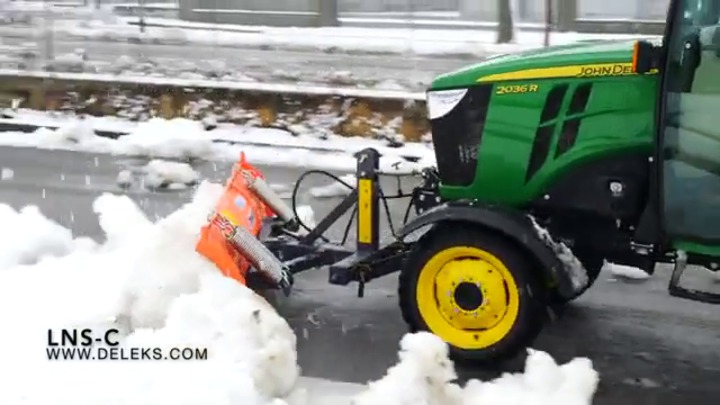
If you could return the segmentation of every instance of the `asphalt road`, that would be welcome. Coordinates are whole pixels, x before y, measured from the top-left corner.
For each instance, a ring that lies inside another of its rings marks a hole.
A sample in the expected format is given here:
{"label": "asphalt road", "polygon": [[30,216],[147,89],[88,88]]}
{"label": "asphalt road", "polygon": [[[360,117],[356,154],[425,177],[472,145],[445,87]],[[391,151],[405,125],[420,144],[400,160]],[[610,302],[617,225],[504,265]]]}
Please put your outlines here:
{"label": "asphalt road", "polygon": [[[715,307],[668,297],[666,290],[669,269],[661,267],[653,278],[644,282],[623,282],[603,273],[595,286],[584,296],[568,308],[564,316],[547,327],[537,342],[536,348],[548,351],[561,362],[579,356],[590,357],[601,374],[601,384],[595,404],[712,404],[720,397],[720,312]],[[364,299],[356,298],[354,289],[326,285],[326,272],[319,271],[300,275],[293,297],[281,303],[281,310],[297,333],[300,363],[306,375],[350,382],[362,382],[379,377],[396,359],[398,340],[406,330],[397,309],[396,278],[391,276],[369,284]],[[90,208],[93,198],[105,191],[122,192],[115,185],[116,174],[125,167],[140,165],[144,161],[70,152],[0,148],[0,167],[13,169],[15,177],[0,182],[0,201],[19,207],[26,204],[36,204],[47,215],[80,234],[100,237],[100,232],[96,218]],[[148,192],[132,189],[129,193],[149,214],[166,215],[190,197],[190,192]],[[271,183],[292,185],[299,173],[294,169],[263,168]],[[208,178],[221,181],[228,172],[229,165],[204,162],[195,166]],[[462,378],[476,377],[489,378],[501,371],[465,367],[460,370]],[[311,202],[317,214],[327,211],[334,201],[316,200]],[[709,283],[710,276],[699,271],[692,278],[695,283]],[[402,215],[401,206],[393,205],[392,210],[396,218]],[[505,366],[504,370],[515,370],[520,360]]]}
{"label": "asphalt road", "polygon": [[[426,57],[414,55],[394,55],[326,53],[321,51],[292,51],[294,50],[218,47],[198,45],[192,46],[192,57],[188,57],[188,45],[160,45],[63,39],[59,37],[54,40],[52,53],[57,56],[72,53],[82,48],[89,57],[86,65],[102,73],[116,73],[119,67],[128,70],[149,69],[147,64],[140,68],[140,62],[148,62],[155,67],[150,71],[164,74],[169,77],[177,77],[178,70],[203,74],[216,70],[220,70],[236,76],[243,75],[259,81],[316,83],[373,86],[385,81],[391,81],[409,90],[423,91],[436,75],[463,67],[477,60],[458,57]],[[38,68],[47,62],[43,40],[34,40],[37,44],[35,51],[39,58],[29,62],[29,68]],[[22,38],[0,37],[5,46],[20,46],[29,40]],[[129,57],[138,62],[137,66],[127,65],[127,60],[121,61],[121,57]],[[68,65],[56,65],[59,71],[69,70]]]}

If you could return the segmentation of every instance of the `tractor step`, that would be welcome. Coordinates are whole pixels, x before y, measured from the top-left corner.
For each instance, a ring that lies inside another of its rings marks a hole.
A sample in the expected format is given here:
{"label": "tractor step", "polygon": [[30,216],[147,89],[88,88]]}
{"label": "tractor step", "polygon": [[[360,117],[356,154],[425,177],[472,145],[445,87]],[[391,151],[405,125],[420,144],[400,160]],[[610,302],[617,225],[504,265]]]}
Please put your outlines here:
{"label": "tractor step", "polygon": [[720,304],[720,294],[685,288],[679,285],[681,278],[687,266],[687,255],[683,252],[678,252],[677,255],[674,266],[668,289],[670,295],[675,297],[711,304]]}

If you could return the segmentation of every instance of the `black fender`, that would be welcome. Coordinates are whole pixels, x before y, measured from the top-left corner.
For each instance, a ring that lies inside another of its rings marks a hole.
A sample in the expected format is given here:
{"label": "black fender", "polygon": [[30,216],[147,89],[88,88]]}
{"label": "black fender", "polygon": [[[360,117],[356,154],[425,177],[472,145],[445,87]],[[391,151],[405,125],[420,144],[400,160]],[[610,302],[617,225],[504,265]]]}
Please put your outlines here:
{"label": "black fender", "polygon": [[549,245],[543,241],[537,231],[531,219],[524,213],[503,208],[475,203],[463,203],[453,202],[443,204],[432,208],[414,219],[398,231],[398,238],[403,241],[412,233],[424,227],[445,222],[465,222],[497,232],[514,241],[532,257],[537,261],[541,268],[545,279],[550,285],[557,288],[557,292],[564,298],[574,297],[575,288],[565,266]]}

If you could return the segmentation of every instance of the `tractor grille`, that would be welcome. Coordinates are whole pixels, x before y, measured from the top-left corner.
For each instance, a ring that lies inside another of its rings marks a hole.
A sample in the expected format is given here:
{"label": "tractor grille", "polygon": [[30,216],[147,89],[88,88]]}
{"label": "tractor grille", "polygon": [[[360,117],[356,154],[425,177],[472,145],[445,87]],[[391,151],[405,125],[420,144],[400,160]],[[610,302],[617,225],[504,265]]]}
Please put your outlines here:
{"label": "tractor grille", "polygon": [[478,152],[481,142],[487,116],[488,106],[492,93],[492,84],[470,87],[464,96],[451,111],[444,115],[431,120],[432,138],[437,159],[438,171],[443,185],[456,186],[468,186],[474,182],[478,160]]}

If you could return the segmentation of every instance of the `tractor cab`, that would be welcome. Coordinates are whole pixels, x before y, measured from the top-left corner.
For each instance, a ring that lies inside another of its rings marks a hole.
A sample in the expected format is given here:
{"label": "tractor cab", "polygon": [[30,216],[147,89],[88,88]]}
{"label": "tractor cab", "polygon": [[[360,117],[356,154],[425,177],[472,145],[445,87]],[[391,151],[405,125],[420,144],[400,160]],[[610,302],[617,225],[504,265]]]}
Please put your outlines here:
{"label": "tractor cab", "polygon": [[656,71],[660,72],[656,113],[656,143],[653,175],[656,187],[651,187],[656,201],[655,226],[645,227],[643,231],[662,236],[652,244],[664,252],[673,252],[675,268],[670,285],[670,294],[677,296],[712,303],[720,303],[720,295],[679,288],[680,277],[687,264],[698,264],[715,271],[720,264],[720,0],[673,0],[670,5],[663,45],[640,42],[636,45],[634,59],[635,69],[642,74]]}

